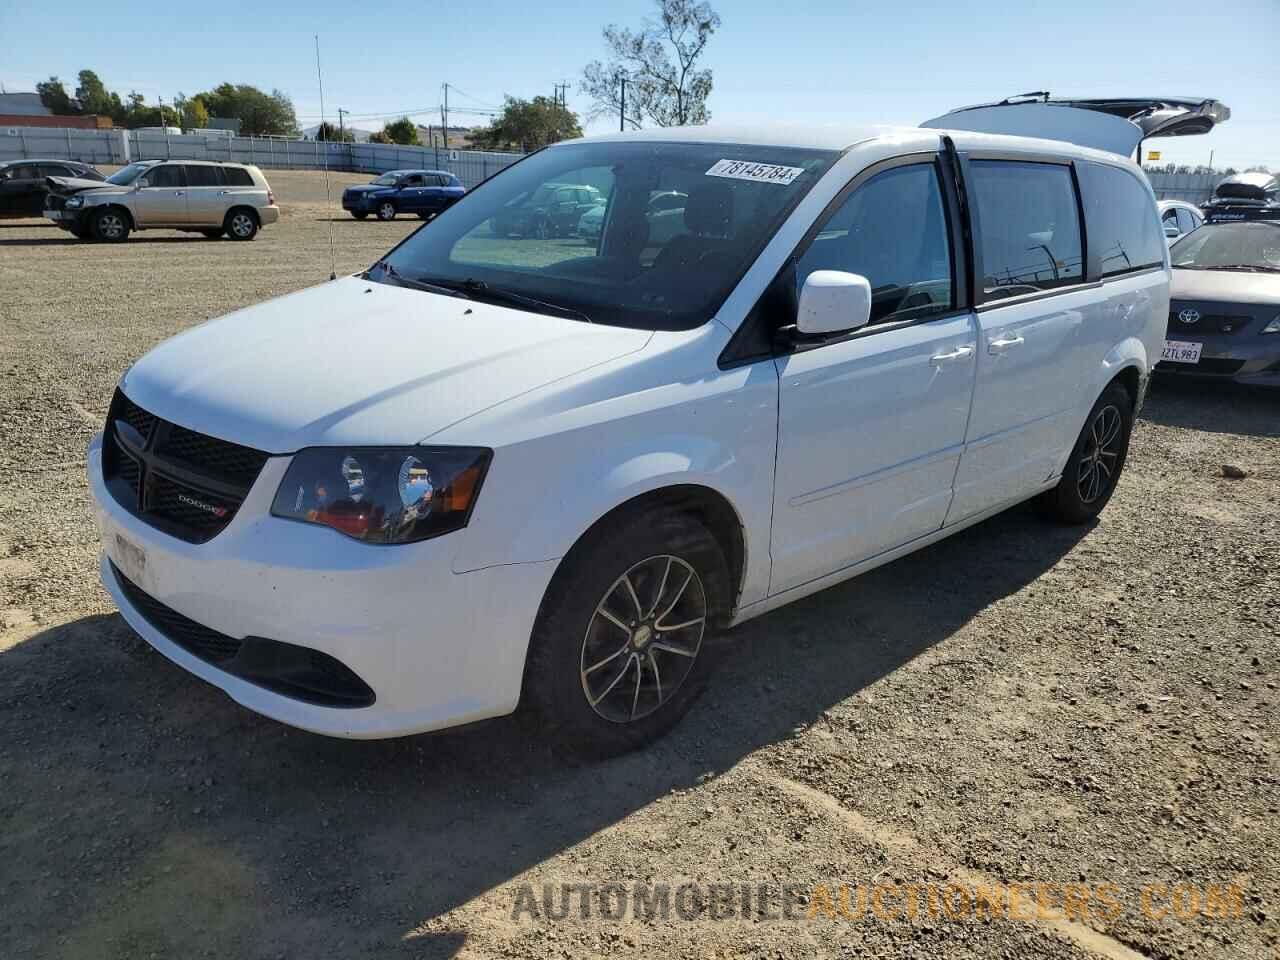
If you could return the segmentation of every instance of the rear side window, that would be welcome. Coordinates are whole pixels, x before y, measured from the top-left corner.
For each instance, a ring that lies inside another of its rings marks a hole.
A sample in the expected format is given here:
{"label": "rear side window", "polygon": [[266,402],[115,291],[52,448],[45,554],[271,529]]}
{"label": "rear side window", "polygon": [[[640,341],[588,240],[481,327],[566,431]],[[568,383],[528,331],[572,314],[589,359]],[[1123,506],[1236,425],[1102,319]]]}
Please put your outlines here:
{"label": "rear side window", "polygon": [[872,288],[871,324],[923,318],[950,311],[954,307],[949,235],[938,176],[934,164],[912,164],[881,172],[857,188],[820,228],[807,250],[798,260],[796,272],[796,298],[809,274],[816,270],[836,270],[864,275]]}
{"label": "rear side window", "polygon": [[1144,183],[1125,169],[1087,161],[1078,165],[1085,205],[1091,256],[1100,262],[1100,274],[1103,278],[1162,265],[1167,245],[1149,191]]}
{"label": "rear side window", "polygon": [[1076,192],[1070,168],[1059,164],[1008,161],[972,160],[967,185],[977,211],[982,274],[983,300],[988,301],[1042,291],[1081,282],[1084,276],[1082,243]]}
{"label": "rear side window", "polygon": [[247,169],[236,167],[227,167],[223,169],[226,185],[231,186],[253,186],[254,182],[251,175]]}
{"label": "rear side window", "polygon": [[185,168],[188,184],[192,187],[207,187],[223,185],[223,179],[221,175],[221,169],[215,166],[197,165],[190,165]]}

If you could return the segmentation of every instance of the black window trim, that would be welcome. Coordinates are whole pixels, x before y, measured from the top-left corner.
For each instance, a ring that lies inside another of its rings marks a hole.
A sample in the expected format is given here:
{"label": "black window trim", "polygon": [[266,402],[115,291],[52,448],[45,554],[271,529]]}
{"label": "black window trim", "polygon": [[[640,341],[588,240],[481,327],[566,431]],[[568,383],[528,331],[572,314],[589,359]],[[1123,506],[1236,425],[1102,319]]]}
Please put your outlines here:
{"label": "black window trim", "polygon": [[[1032,302],[1052,297],[1100,287],[1100,276],[1090,258],[1088,235],[1082,192],[1075,159],[1051,154],[976,150],[959,153],[959,160],[965,181],[972,181],[971,161],[989,161],[1052,165],[1068,168],[1074,193],[1082,256],[1082,272],[1080,281],[1020,295],[1000,298],[985,296],[978,279],[985,275],[980,242],[971,244],[974,273],[974,312],[979,313],[1008,306]],[[970,214],[974,237],[981,236],[981,212],[971,205]]]}
{"label": "black window trim", "polygon": [[[951,319],[972,312],[973,308],[968,276],[972,266],[972,250],[966,236],[970,222],[962,213],[957,194],[960,183],[941,149],[914,152],[885,159],[863,169],[845,184],[814,220],[745,317],[718,358],[717,367],[723,370],[927,323]],[[762,313],[765,302],[778,283],[795,282],[791,277],[798,262],[830,219],[839,211],[854,192],[878,174],[902,167],[926,164],[934,167],[942,197],[951,264],[953,308],[943,313],[865,326],[855,330],[790,342],[772,338],[772,348],[764,352],[748,352],[750,342],[759,336],[758,325],[766,322]]]}

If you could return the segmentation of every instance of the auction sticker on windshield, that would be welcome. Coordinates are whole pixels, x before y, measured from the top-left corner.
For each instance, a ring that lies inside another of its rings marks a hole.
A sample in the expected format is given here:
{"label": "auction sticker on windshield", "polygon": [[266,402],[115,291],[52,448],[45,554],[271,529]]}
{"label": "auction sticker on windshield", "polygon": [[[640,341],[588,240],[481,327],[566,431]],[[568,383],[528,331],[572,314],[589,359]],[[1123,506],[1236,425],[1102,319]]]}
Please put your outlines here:
{"label": "auction sticker on windshield", "polygon": [[1198,342],[1191,342],[1171,340],[1166,340],[1161,359],[1165,361],[1193,364],[1198,364],[1203,344]]}
{"label": "auction sticker on windshield", "polygon": [[705,175],[751,181],[773,183],[785,185],[792,183],[805,169],[801,168],[737,160],[720,159],[707,171]]}

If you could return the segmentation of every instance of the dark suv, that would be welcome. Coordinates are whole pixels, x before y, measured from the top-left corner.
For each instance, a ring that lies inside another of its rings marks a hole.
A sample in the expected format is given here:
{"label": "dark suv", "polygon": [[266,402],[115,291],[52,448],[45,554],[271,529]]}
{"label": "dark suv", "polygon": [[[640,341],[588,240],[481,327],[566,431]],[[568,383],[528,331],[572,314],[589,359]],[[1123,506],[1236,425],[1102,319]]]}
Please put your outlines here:
{"label": "dark suv", "polygon": [[588,185],[564,183],[548,183],[505,206],[490,222],[494,235],[503,237],[513,235],[544,239],[571,235],[576,231],[582,215],[594,207],[603,205],[605,200],[599,189]]}
{"label": "dark suv", "polygon": [[1253,220],[1280,220],[1280,175],[1260,172],[1253,172],[1228,176],[1215,189],[1213,199],[1202,205],[1207,223],[1213,223]]}
{"label": "dark suv", "polygon": [[42,217],[47,191],[47,177],[58,177],[100,182],[106,178],[89,164],[74,161],[33,159],[0,163],[0,218]]}

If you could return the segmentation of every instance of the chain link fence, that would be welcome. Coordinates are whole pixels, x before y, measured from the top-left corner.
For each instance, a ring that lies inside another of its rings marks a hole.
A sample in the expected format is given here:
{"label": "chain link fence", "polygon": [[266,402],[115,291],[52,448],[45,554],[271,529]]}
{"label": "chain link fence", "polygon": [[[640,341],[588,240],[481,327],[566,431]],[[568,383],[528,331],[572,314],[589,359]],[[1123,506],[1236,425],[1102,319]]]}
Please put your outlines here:
{"label": "chain link fence", "polygon": [[364,143],[329,143],[278,138],[230,137],[199,133],[179,135],[158,131],[9,127],[0,129],[0,162],[28,158],[71,159],[94,164],[117,165],[144,159],[190,159],[250,163],[265,168],[314,169],[376,173],[402,168],[447,170],[457,176],[468,189],[519,159],[523,154]]}

